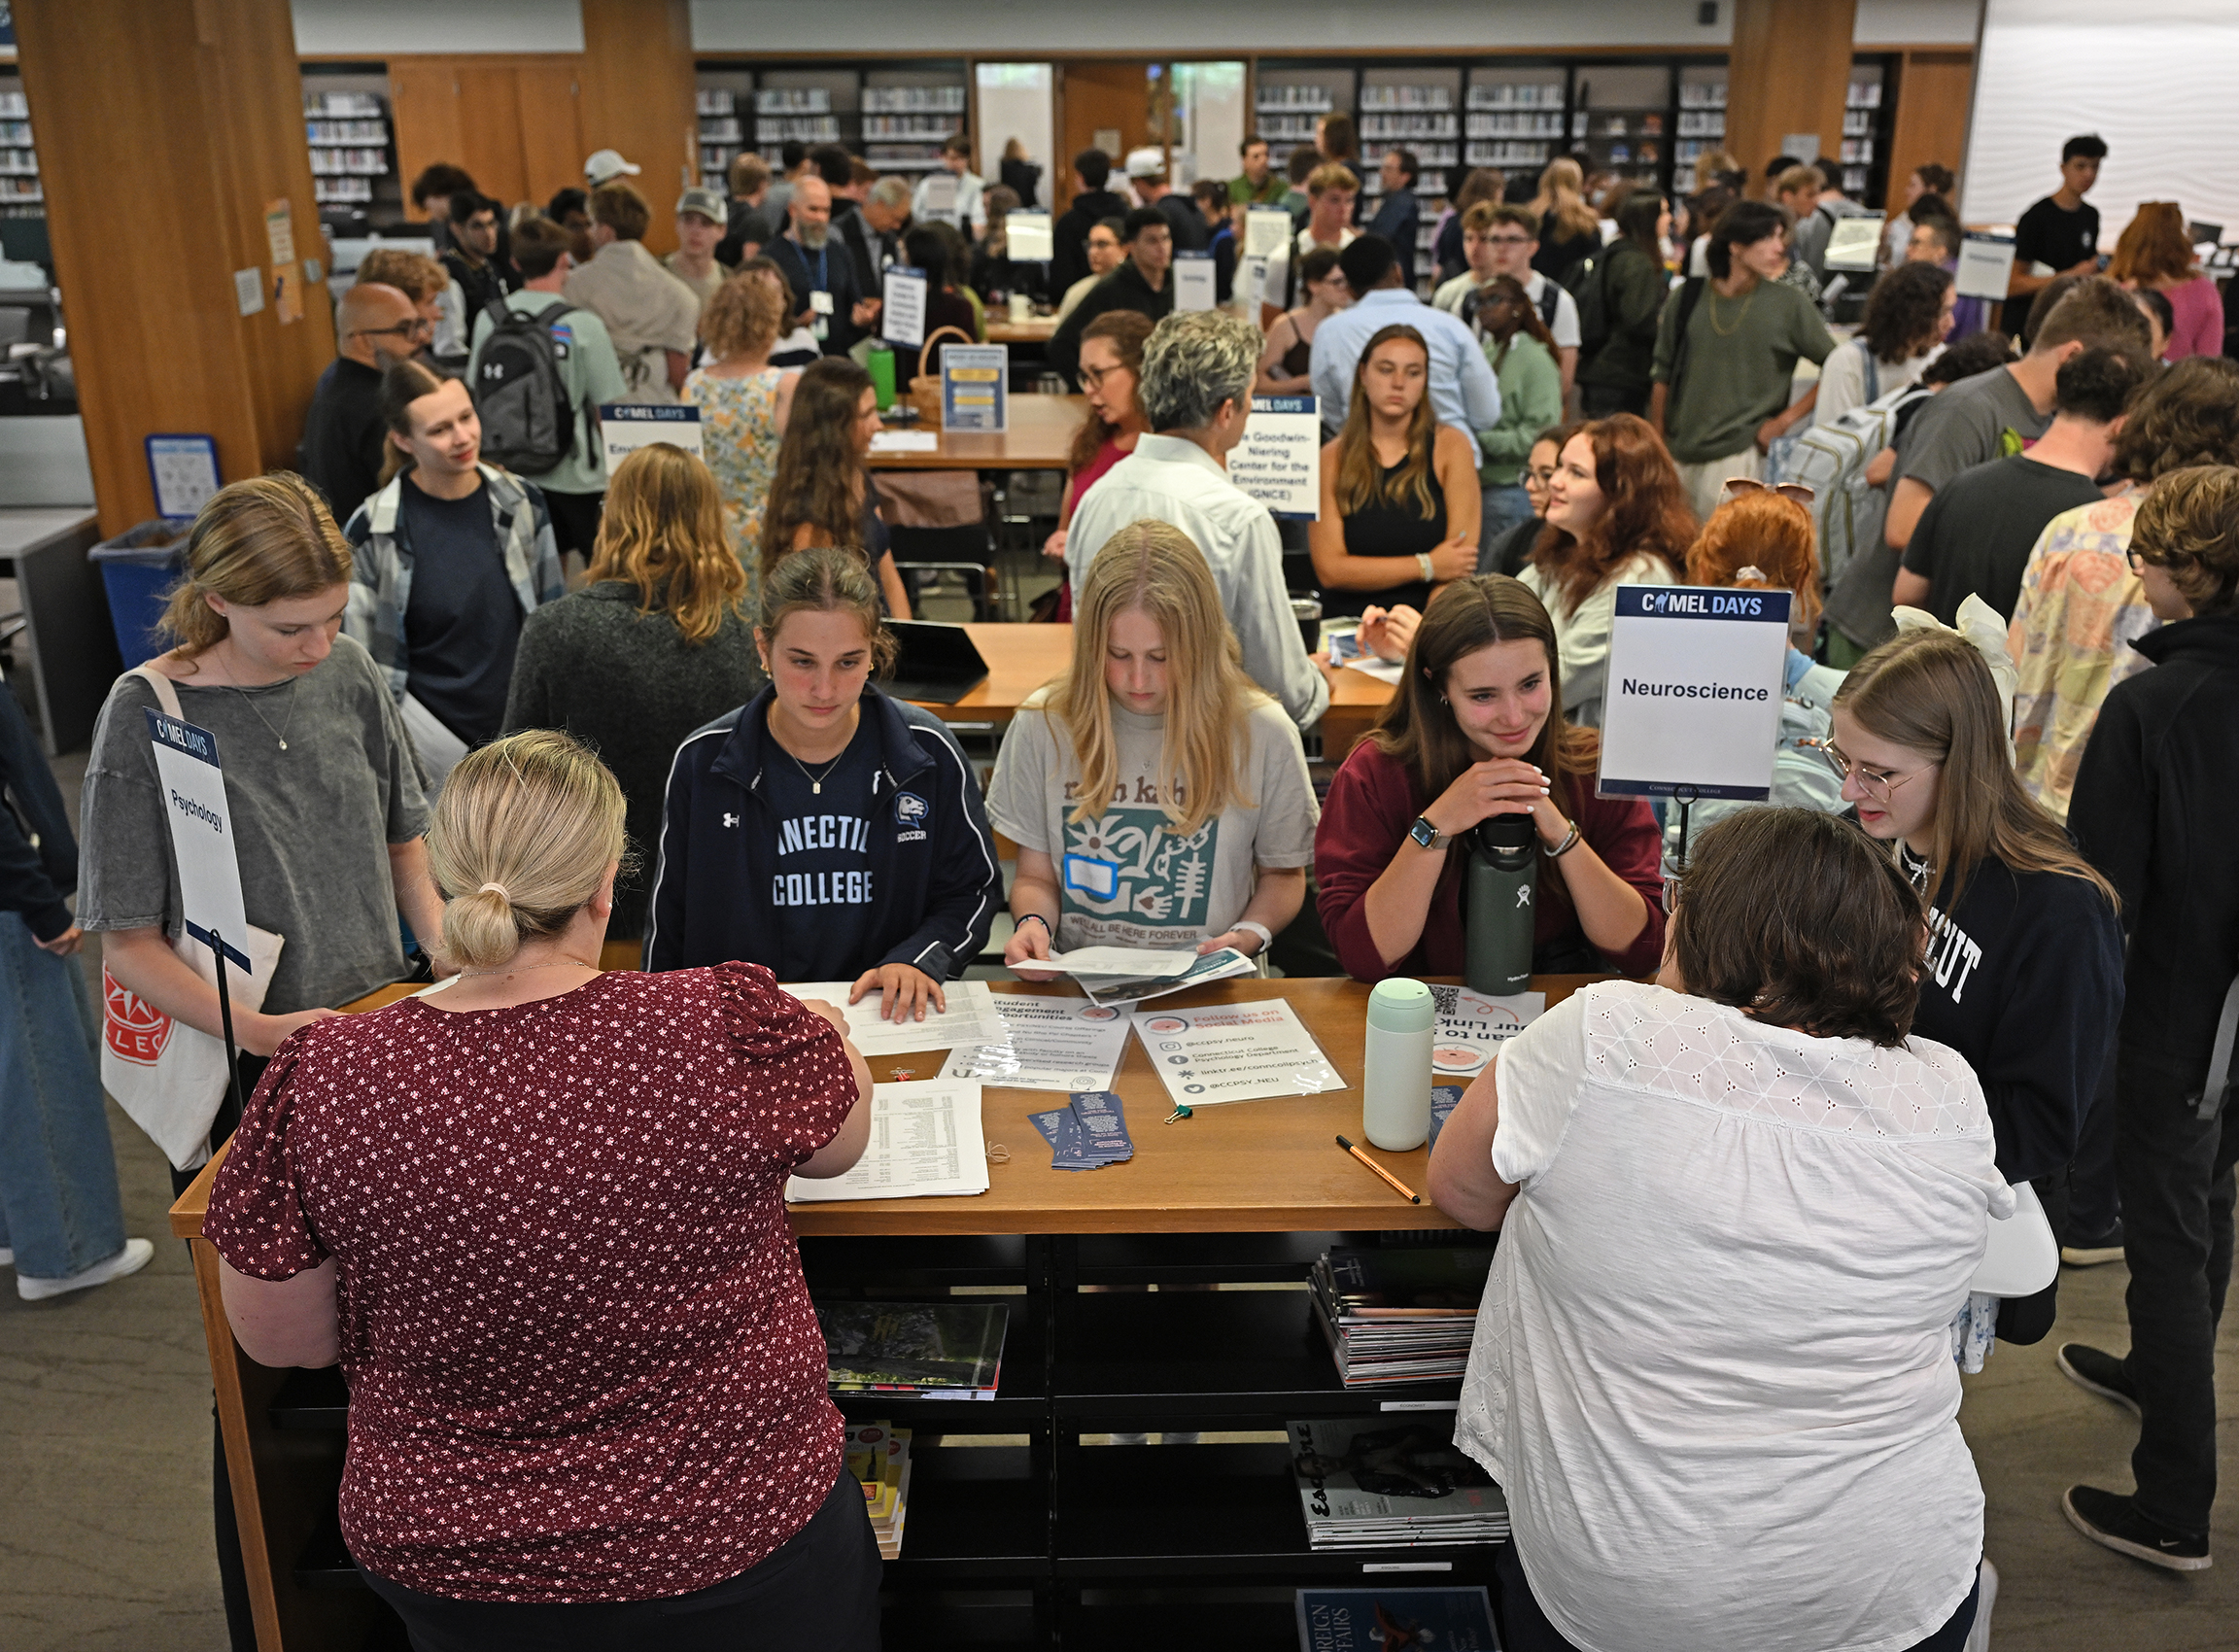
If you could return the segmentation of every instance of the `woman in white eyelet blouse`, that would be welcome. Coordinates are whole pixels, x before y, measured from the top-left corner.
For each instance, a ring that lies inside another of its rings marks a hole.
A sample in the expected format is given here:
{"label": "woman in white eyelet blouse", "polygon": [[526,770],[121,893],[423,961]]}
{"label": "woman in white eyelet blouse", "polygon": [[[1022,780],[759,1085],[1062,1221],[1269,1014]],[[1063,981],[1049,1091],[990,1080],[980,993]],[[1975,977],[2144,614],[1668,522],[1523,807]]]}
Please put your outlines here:
{"label": "woman in white eyelet blouse", "polygon": [[1515,1535],[1501,1566],[1505,1646],[1516,1652],[1651,1652],[1714,1645],[1724,1652],[1958,1652],[1974,1619],[1983,1496],[1956,1418],[1961,1392],[1948,1332],[1986,1244],[1988,1219],[2012,1213],[1980,1084],[1952,1050],[1908,1034],[1924,932],[1917,896],[1855,826],[1809,810],[1761,809],[1721,823],[1700,841],[1658,981],[1592,985],[1546,1013],[1472,1085],[1439,1137],[1430,1175],[1439,1207],[1474,1227],[1502,1229],[1465,1377],[1456,1437],[1505,1488]]}

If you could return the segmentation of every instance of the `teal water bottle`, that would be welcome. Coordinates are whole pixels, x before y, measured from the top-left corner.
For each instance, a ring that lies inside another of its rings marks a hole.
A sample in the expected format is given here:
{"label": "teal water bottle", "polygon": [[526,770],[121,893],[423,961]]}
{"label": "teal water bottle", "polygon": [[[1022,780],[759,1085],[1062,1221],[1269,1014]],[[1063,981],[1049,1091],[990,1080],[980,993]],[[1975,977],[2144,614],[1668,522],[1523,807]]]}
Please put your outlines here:
{"label": "teal water bottle", "polygon": [[1422,1146],[1429,1137],[1435,1004],[1428,985],[1414,980],[1390,979],[1375,985],[1367,1007],[1363,1068],[1363,1132],[1371,1145],[1390,1152],[1408,1152]]}
{"label": "teal water bottle", "polygon": [[1538,854],[1535,830],[1529,814],[1489,818],[1474,831],[1464,878],[1465,981],[1474,991],[1503,997],[1529,989],[1535,937]]}

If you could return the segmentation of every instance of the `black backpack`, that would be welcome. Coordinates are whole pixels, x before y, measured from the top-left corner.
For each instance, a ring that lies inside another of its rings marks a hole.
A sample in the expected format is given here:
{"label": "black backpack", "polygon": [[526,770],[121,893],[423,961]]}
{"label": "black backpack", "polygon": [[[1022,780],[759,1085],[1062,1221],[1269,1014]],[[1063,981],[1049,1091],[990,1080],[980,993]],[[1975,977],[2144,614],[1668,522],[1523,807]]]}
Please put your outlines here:
{"label": "black backpack", "polygon": [[1615,243],[1588,262],[1592,267],[1575,293],[1578,312],[1581,357],[1590,361],[1608,342],[1614,331],[1609,295],[1609,269],[1615,258],[1617,249]]}
{"label": "black backpack", "polygon": [[490,462],[517,473],[534,476],[548,473],[576,451],[578,413],[567,391],[562,367],[571,346],[552,335],[552,325],[574,310],[563,301],[533,315],[512,310],[500,302],[488,307],[491,328],[477,359],[470,387],[482,429],[482,456]]}

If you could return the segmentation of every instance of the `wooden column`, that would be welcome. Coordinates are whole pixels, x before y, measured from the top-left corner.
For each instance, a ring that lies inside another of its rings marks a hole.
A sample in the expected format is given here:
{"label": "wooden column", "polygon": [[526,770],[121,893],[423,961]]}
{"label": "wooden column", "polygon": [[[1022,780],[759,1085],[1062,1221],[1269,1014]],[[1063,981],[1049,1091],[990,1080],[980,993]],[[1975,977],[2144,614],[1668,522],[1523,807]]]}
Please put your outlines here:
{"label": "wooden column", "polygon": [[[324,281],[301,287],[303,258],[324,259],[301,106],[301,87],[288,0],[208,0],[151,6],[140,0],[18,0],[14,9],[19,66],[39,142],[50,234],[66,313],[103,533],[113,535],[155,514],[143,439],[151,433],[206,433],[216,438],[223,480],[233,481],[293,463],[316,379],[335,352],[331,308]],[[274,268],[265,213],[284,203],[292,227],[292,260]],[[235,271],[254,270],[263,308],[243,317],[236,297]],[[293,320],[274,294],[284,277]]]}
{"label": "wooden column", "polygon": [[1856,0],[1735,0],[1725,143],[1747,170],[1751,195],[1766,195],[1764,170],[1790,133],[1817,133],[1817,154],[1839,155],[1845,94],[1853,51]]}
{"label": "wooden column", "polygon": [[1905,186],[1912,171],[1924,163],[1939,163],[1957,173],[1964,162],[1975,59],[1970,48],[1907,50],[1898,72],[1897,104],[1889,158],[1887,212],[1894,215],[1906,209]]}
{"label": "wooden column", "polygon": [[688,0],[581,0],[585,49],[581,63],[581,133],[586,153],[610,147],[643,169],[634,182],[652,206],[652,224],[645,239],[648,249],[663,254],[675,248],[673,215],[680,189],[699,183],[695,77]]}

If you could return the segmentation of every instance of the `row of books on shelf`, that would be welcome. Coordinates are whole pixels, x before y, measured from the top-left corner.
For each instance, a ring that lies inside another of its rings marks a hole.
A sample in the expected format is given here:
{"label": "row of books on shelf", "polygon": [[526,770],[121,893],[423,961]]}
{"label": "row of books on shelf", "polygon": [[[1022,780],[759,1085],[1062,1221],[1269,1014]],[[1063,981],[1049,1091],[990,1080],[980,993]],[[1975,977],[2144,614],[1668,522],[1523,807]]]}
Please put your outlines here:
{"label": "row of books on shelf", "polygon": [[1547,142],[1533,142],[1503,140],[1471,142],[1465,150],[1465,163],[1474,166],[1482,165],[1498,166],[1522,164],[1543,164],[1552,158],[1552,145]]}
{"label": "row of books on shelf", "polygon": [[1472,85],[1468,89],[1464,107],[1472,110],[1504,109],[1513,107],[1561,109],[1567,101],[1566,86],[1560,82],[1505,83]]}
{"label": "row of books on shelf", "polygon": [[1846,91],[1845,107],[1849,109],[1878,109],[1882,101],[1882,86],[1879,80],[1850,83]]}
{"label": "row of books on shelf", "polygon": [[306,120],[307,142],[312,145],[344,145],[388,142],[387,121],[377,119],[335,120]]}
{"label": "row of books on shelf", "polygon": [[1558,111],[1527,114],[1514,113],[1500,114],[1477,113],[1467,117],[1465,133],[1471,137],[1560,137],[1563,132],[1562,116]]}
{"label": "row of books on shelf", "polygon": [[[305,93],[303,100],[303,115],[309,119],[363,119],[380,117],[384,113],[380,97],[373,94],[337,92]],[[10,112],[0,107],[0,116]]]}
{"label": "row of books on shelf", "polygon": [[1409,114],[1364,117],[1360,123],[1360,135],[1363,138],[1448,138],[1458,135],[1458,122],[1453,115]]}
{"label": "row of books on shelf", "polygon": [[1331,95],[1326,86],[1310,85],[1262,85],[1257,91],[1255,107],[1259,114],[1300,110],[1328,113],[1333,107]]}
{"label": "row of books on shelf", "polygon": [[1725,122],[1723,114],[1682,110],[1677,117],[1676,132],[1681,136],[1719,137],[1724,136]]}
{"label": "row of books on shelf", "polygon": [[911,1470],[910,1452],[913,1430],[880,1421],[846,1426],[844,1445],[846,1470],[862,1489],[882,1561],[899,1559],[907,1515]]}
{"label": "row of books on shelf", "polygon": [[1447,110],[1453,107],[1451,88],[1441,86],[1370,84],[1361,87],[1359,107],[1363,112],[1385,110]]}
{"label": "row of books on shelf", "polygon": [[29,108],[26,94],[19,90],[0,92],[0,119],[17,120],[29,120]]}
{"label": "row of books on shelf", "polygon": [[1727,104],[1727,86],[1723,81],[1712,83],[1682,82],[1679,90],[1679,104],[1682,109],[1724,109]]}
{"label": "row of books on shelf", "polygon": [[316,175],[364,174],[369,175],[385,175],[389,168],[386,149],[320,149],[310,153],[310,169]]}
{"label": "row of books on shelf", "polygon": [[758,117],[755,123],[757,139],[765,143],[789,139],[805,142],[837,142],[840,137],[840,126],[837,117],[826,115],[799,117]]}
{"label": "row of books on shelf", "polygon": [[861,93],[861,108],[866,114],[962,113],[966,106],[965,86],[959,85],[881,87],[866,86]]}
{"label": "row of books on shelf", "polygon": [[1459,164],[1461,160],[1460,144],[1431,142],[1409,144],[1387,141],[1363,142],[1361,148],[1363,163],[1370,168],[1379,165],[1387,150],[1406,148],[1414,155],[1419,167]]}

